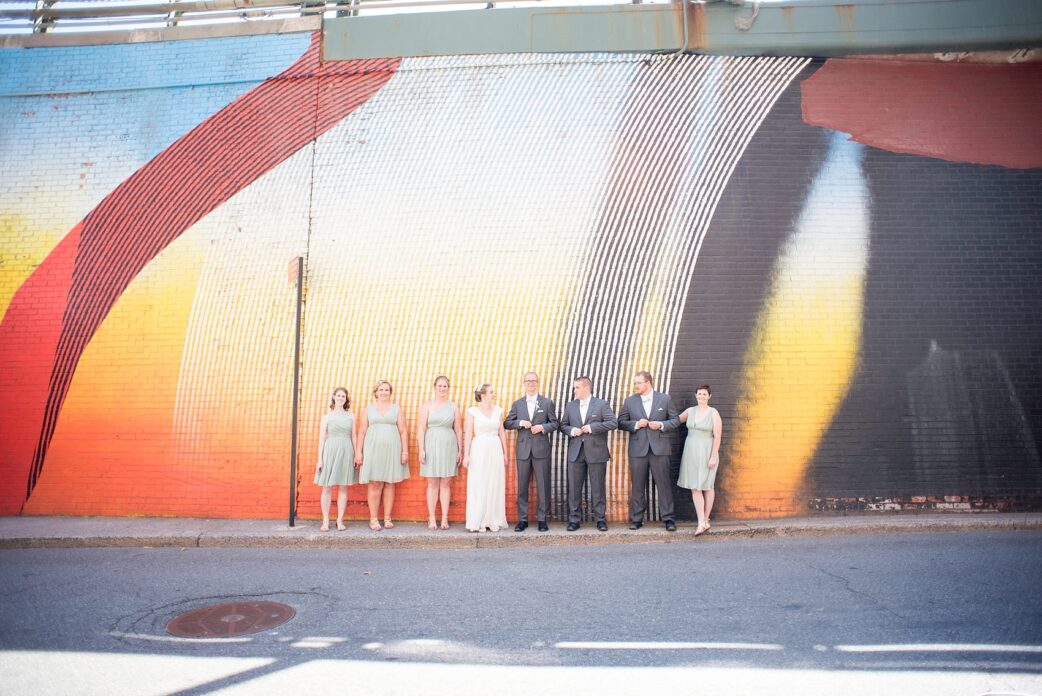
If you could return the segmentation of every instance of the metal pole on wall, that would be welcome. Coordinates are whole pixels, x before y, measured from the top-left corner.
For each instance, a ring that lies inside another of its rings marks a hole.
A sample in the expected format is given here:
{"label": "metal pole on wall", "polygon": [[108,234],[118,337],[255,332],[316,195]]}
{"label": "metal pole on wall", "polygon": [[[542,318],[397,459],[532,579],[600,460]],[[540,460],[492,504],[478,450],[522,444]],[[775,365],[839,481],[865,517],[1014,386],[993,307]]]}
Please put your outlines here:
{"label": "metal pole on wall", "polygon": [[303,268],[304,258],[298,256],[291,264],[291,276],[295,275],[296,285],[296,301],[292,401],[292,422],[290,468],[289,507],[288,523],[290,527],[295,526],[295,509],[297,466],[297,455],[299,396],[302,303],[303,285]]}

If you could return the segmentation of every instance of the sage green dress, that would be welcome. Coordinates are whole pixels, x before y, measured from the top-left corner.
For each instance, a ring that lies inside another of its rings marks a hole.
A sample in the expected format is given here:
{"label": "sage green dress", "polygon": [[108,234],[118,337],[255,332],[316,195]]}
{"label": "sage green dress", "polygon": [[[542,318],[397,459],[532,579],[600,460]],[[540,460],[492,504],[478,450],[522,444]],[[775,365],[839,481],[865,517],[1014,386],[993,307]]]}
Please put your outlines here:
{"label": "sage green dress", "polygon": [[428,410],[427,428],[424,439],[425,460],[420,469],[420,475],[429,478],[454,477],[457,473],[458,441],[453,427],[455,422],[455,408],[450,402],[439,408],[432,408]]}
{"label": "sage green dress", "polygon": [[402,446],[400,434],[397,427],[398,405],[393,403],[387,414],[381,415],[375,405],[368,405],[367,410],[368,427],[363,444],[363,461],[359,474],[359,483],[382,482],[396,483],[408,478],[410,474],[408,464],[401,464]]}
{"label": "sage green dress", "polygon": [[358,477],[354,461],[354,446],[352,438],[354,423],[354,415],[349,412],[330,411],[326,420],[326,436],[322,453],[322,470],[316,472],[314,483],[322,486],[347,485],[357,483]]}
{"label": "sage green dress", "polygon": [[687,435],[685,440],[678,481],[678,486],[686,489],[713,490],[719,464],[715,467],[709,469],[708,464],[713,448],[715,408],[709,407],[700,420],[696,416],[696,407],[687,408]]}

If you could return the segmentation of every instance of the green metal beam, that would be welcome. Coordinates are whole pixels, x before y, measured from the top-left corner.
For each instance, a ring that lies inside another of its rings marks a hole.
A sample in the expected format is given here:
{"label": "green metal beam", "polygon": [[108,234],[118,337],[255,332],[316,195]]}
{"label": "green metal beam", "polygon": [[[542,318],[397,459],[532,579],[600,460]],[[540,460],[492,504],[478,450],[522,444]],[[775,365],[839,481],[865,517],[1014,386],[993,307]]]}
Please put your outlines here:
{"label": "green metal beam", "polygon": [[[1042,0],[853,0],[846,2],[823,0],[791,0],[761,5],[754,20],[752,7],[735,15],[719,5],[697,6],[698,42],[692,45],[701,52],[740,55],[793,55],[830,56],[873,53],[960,52],[1032,47],[1042,45]],[[748,30],[740,29],[751,20]]]}
{"label": "green metal beam", "polygon": [[[664,52],[682,50],[709,54],[831,56],[872,53],[981,51],[1042,46],[1042,0],[853,0],[841,4],[830,0],[765,0],[760,4],[747,0],[745,8],[728,3],[706,3],[494,9],[330,18],[323,22],[323,60],[393,57],[507,53]],[[685,29],[681,7],[686,7],[688,41],[684,43]]]}
{"label": "green metal beam", "polygon": [[326,19],[323,26],[323,59],[328,60],[383,57],[453,55],[462,54],[596,52],[606,51],[637,52],[659,51],[680,45],[682,40],[676,7],[669,5],[620,5],[587,7],[523,8],[449,11]]}

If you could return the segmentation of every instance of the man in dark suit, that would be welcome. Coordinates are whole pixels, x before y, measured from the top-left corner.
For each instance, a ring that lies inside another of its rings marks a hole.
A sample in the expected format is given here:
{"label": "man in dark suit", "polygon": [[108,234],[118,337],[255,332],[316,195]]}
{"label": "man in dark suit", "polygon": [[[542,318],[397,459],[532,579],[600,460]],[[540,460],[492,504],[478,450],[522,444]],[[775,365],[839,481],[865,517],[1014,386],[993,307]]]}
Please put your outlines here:
{"label": "man in dark suit", "polygon": [[642,528],[647,509],[647,491],[648,473],[650,469],[658,495],[660,515],[668,531],[676,531],[670,463],[672,432],[680,427],[679,414],[669,395],[654,390],[652,376],[648,371],[640,371],[634,377],[635,393],[625,400],[618,418],[619,428],[629,433],[628,456],[632,481],[630,512],[631,520],[630,529],[634,530]]}
{"label": "man in dark suit", "polygon": [[607,440],[609,432],[617,428],[617,420],[607,401],[592,396],[592,381],[584,375],[573,381],[574,398],[566,407],[559,428],[569,437],[568,448],[568,501],[569,513],[567,531],[574,531],[580,528],[582,491],[588,475],[590,487],[590,498],[597,526],[602,533],[608,530],[605,518],[606,504],[606,471],[610,453]]}
{"label": "man in dark suit", "polygon": [[523,376],[525,396],[513,403],[504,422],[505,429],[517,431],[516,456],[518,490],[517,497],[518,521],[514,531],[523,532],[528,526],[528,500],[530,476],[535,472],[537,495],[537,519],[539,531],[548,531],[547,518],[551,491],[550,468],[551,449],[549,434],[558,429],[559,425],[554,403],[538,393],[539,380],[536,372],[528,372]]}

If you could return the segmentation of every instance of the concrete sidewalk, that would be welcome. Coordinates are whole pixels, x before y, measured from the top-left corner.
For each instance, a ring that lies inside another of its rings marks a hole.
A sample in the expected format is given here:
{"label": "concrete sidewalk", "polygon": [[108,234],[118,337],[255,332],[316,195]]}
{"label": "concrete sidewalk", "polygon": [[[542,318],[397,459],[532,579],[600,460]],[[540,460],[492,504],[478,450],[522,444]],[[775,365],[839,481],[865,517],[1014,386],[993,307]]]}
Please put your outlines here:
{"label": "concrete sidewalk", "polygon": [[1042,529],[1042,513],[995,513],[885,514],[830,516],[715,522],[710,532],[695,538],[695,524],[682,522],[675,533],[667,532],[659,522],[647,523],[642,530],[630,531],[626,522],[611,522],[607,533],[598,532],[591,522],[575,532],[566,532],[563,523],[552,523],[550,532],[539,533],[533,526],[523,533],[514,533],[512,526],[497,533],[468,533],[461,522],[446,531],[430,531],[423,522],[396,521],[394,529],[372,532],[365,521],[349,521],[345,532],[320,532],[317,520],[301,520],[292,528],[284,521],[109,517],[51,517],[33,516],[0,518],[0,548],[147,547],[259,547],[282,548],[395,548],[428,549],[492,548],[602,544],[667,543],[705,543],[713,540],[874,533]]}

